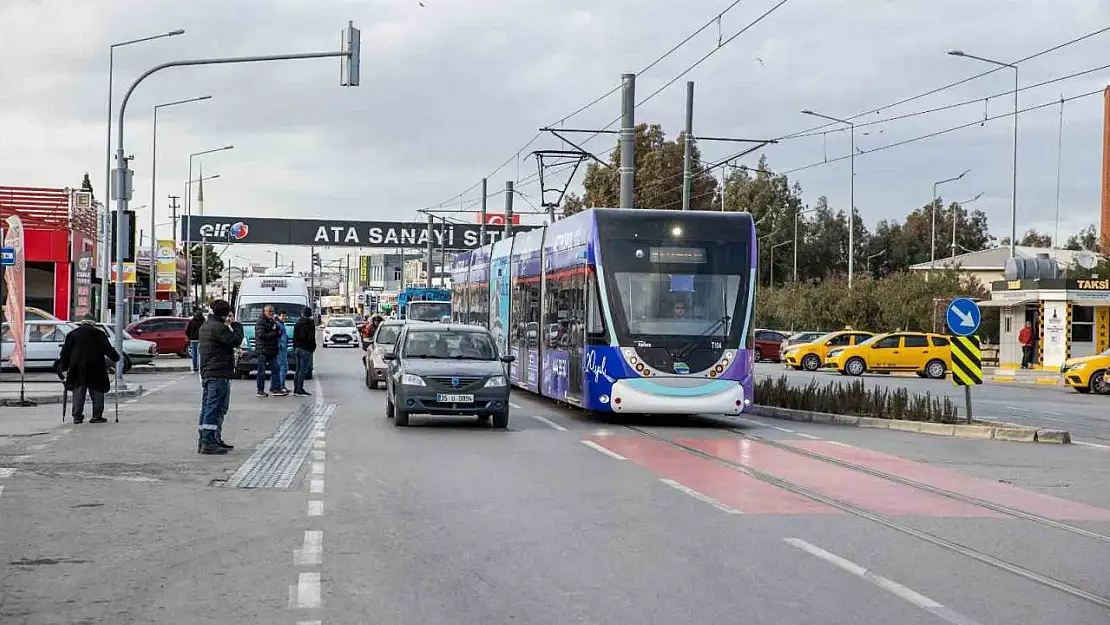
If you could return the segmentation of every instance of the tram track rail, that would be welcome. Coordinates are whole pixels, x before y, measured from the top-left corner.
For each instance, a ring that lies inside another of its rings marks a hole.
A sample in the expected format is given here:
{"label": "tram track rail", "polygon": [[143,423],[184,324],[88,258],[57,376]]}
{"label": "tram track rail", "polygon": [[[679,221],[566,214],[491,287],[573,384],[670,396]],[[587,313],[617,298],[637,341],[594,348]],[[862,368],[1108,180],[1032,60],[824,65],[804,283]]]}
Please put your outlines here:
{"label": "tram track rail", "polygon": [[[729,459],[720,457],[641,427],[625,424],[624,428],[690,454],[734,469],[752,478],[885,527],[1022,578],[1110,610],[1110,598],[965,545],[961,544],[861,507]],[[737,429],[725,429],[738,437],[841,467],[994,511],[1011,517],[1033,522],[1101,542],[1110,542],[1110,536],[1064,523],[1038,515],[914,481],[877,470],[787,445],[780,442],[762,438]]]}

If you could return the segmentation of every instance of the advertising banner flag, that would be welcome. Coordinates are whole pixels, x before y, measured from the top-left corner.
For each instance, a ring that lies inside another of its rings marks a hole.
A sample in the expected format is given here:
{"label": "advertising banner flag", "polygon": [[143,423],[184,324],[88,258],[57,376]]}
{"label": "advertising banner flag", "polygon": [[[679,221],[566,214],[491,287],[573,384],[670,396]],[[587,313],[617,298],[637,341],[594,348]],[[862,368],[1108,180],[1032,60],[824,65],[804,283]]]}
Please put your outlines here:
{"label": "advertising banner flag", "polygon": [[5,316],[14,340],[13,349],[8,359],[8,366],[14,366],[24,373],[25,353],[25,252],[23,226],[18,215],[11,215],[6,219],[8,226],[4,238],[4,247],[14,252],[14,263],[7,265],[4,273],[6,291]]}
{"label": "advertising banner flag", "polygon": [[159,240],[157,244],[156,275],[156,292],[166,292],[171,293],[176,291],[176,279],[177,275],[176,250],[175,242],[172,240]]}
{"label": "advertising banner flag", "polygon": [[[123,282],[126,284],[132,284],[137,282],[137,274],[136,263],[130,262],[123,262]],[[111,269],[111,277],[110,279],[113,283],[117,281],[117,263],[113,261]]]}

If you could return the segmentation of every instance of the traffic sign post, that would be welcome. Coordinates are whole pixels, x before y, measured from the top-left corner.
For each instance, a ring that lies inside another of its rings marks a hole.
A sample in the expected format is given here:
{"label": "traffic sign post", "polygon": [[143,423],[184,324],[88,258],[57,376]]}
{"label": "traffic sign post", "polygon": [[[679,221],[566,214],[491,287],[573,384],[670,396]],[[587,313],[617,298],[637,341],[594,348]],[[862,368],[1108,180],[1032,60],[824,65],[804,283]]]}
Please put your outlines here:
{"label": "traffic sign post", "polygon": [[981,349],[978,336],[952,336],[950,342],[950,354],[952,378],[953,384],[957,386],[963,386],[965,391],[965,403],[968,424],[972,422],[971,386],[982,384],[983,377]]}

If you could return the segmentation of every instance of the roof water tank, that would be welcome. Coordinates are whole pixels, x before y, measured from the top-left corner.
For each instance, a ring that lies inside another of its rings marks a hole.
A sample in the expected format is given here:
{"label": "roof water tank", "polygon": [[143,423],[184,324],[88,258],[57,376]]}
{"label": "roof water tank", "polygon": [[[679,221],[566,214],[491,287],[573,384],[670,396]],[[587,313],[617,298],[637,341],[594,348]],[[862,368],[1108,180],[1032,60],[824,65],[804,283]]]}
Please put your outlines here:
{"label": "roof water tank", "polygon": [[1038,253],[1035,258],[1016,257],[1008,260],[1005,267],[1004,276],[1005,280],[1032,280],[1053,279],[1059,277],[1061,272],[1058,263],[1046,253]]}

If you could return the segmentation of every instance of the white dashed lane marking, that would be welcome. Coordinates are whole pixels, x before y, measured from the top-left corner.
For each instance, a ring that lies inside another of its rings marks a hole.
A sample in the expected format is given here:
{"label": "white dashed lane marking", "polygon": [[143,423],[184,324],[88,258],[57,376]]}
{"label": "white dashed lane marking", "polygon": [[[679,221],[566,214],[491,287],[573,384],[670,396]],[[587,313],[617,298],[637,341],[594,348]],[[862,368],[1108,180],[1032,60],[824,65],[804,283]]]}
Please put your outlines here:
{"label": "white dashed lane marking", "polygon": [[320,479],[314,479],[310,481],[310,493],[315,494],[319,494],[324,493],[324,480]]}
{"label": "white dashed lane marking", "polygon": [[627,460],[625,457],[610,450],[595,442],[586,440],[582,440],[581,443],[612,458],[619,460]]}
{"label": "white dashed lane marking", "polygon": [[322,563],[322,547],[323,535],[322,531],[314,530],[309,530],[304,533],[302,547],[294,551],[294,563],[298,566],[318,565]]}
{"label": "white dashed lane marking", "polygon": [[668,478],[661,478],[659,481],[694,498],[729,514],[740,514],[741,511],[730,507],[711,497]]}
{"label": "white dashed lane marking", "polygon": [[313,500],[308,502],[308,507],[307,512],[308,516],[313,517],[318,516],[322,516],[324,512],[324,502],[317,500]]}
{"label": "white dashed lane marking", "polygon": [[305,572],[298,575],[298,582],[295,588],[294,596],[293,607],[299,609],[312,609],[319,608],[321,604],[321,593],[320,580],[321,576],[319,572]]}
{"label": "white dashed lane marking", "polygon": [[553,421],[542,416],[537,415],[533,415],[532,418],[537,421],[544,424],[553,429],[560,431],[567,431],[567,428]]}

